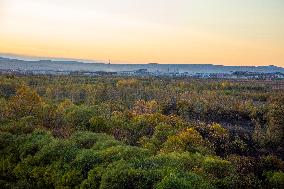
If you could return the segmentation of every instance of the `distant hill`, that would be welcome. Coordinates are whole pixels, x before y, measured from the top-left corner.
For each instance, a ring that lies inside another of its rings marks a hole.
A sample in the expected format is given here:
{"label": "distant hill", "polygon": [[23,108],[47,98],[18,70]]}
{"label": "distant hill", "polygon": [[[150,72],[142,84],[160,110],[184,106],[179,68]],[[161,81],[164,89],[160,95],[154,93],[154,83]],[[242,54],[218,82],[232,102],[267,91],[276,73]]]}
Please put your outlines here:
{"label": "distant hill", "polygon": [[182,72],[195,73],[228,73],[238,71],[258,72],[265,73],[272,73],[277,72],[284,73],[284,68],[275,66],[228,66],[208,64],[159,64],[155,63],[145,64],[116,64],[94,63],[84,63],[84,62],[68,60],[69,61],[49,60],[23,60],[1,57],[0,58],[0,69],[5,70],[16,70],[37,71],[41,70],[42,71],[81,71],[94,72],[98,71],[113,72],[129,71],[133,71],[141,69],[146,69],[150,72],[158,72],[162,73],[177,72],[184,73]]}

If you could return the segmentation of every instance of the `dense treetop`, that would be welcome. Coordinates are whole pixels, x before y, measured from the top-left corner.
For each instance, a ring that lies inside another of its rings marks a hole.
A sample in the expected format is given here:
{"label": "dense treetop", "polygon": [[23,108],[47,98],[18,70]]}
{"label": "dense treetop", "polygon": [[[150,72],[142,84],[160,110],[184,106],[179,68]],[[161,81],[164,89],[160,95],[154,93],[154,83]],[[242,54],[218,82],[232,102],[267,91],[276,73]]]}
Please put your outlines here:
{"label": "dense treetop", "polygon": [[172,188],[284,188],[284,96],[283,81],[217,80],[198,80],[185,78],[141,77],[116,77],[52,76],[24,76],[2,75],[0,79],[0,188],[157,188],[161,189]]}

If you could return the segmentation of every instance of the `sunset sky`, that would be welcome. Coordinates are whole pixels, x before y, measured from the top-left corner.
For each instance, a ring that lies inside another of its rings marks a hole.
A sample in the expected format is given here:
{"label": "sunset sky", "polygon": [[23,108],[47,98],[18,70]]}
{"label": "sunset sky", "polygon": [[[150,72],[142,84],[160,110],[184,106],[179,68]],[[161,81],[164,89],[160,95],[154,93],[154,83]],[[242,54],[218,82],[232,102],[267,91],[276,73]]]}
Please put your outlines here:
{"label": "sunset sky", "polygon": [[111,59],[113,63],[146,63],[150,62],[169,63],[207,63],[229,65],[275,65],[284,67],[284,0],[0,0],[0,54],[14,54],[31,56],[72,58],[105,61]]}

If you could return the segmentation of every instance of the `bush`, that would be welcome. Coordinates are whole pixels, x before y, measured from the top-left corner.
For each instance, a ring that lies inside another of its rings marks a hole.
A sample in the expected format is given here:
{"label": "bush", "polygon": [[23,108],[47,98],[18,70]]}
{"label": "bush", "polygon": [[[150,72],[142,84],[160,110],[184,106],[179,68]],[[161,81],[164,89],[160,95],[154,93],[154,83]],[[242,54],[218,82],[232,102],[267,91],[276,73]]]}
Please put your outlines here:
{"label": "bush", "polygon": [[265,174],[268,184],[268,188],[280,188],[278,189],[284,188],[284,173],[282,171],[279,171],[275,172],[266,172]]}
{"label": "bush", "polygon": [[23,159],[29,155],[33,156],[34,155],[39,151],[46,145],[53,142],[53,138],[49,132],[43,131],[38,130],[26,136],[24,141],[18,146],[20,158]]}
{"label": "bush", "polygon": [[84,131],[86,132],[75,132],[70,138],[70,140],[78,146],[78,148],[82,149],[89,149],[93,147],[98,141],[98,135],[95,133]]}
{"label": "bush", "polygon": [[163,178],[163,180],[157,184],[155,188],[158,189],[174,189],[172,188],[179,189],[184,189],[188,188],[193,189],[213,189],[214,187],[208,183],[201,177],[193,173],[189,173],[180,175],[180,174],[173,173]]}
{"label": "bush", "polygon": [[111,128],[110,125],[108,125],[107,121],[101,116],[93,116],[89,121],[90,126],[90,130],[94,132],[101,133],[109,133]]}
{"label": "bush", "polygon": [[67,114],[67,119],[70,124],[77,130],[88,130],[90,129],[90,125],[89,121],[92,117],[94,115],[94,111],[92,108],[84,106],[74,106],[72,110],[70,110]]}
{"label": "bush", "polygon": [[106,189],[110,188],[115,189],[123,189],[127,188],[132,189],[130,188],[143,189],[148,189],[152,188],[153,184],[153,182],[147,171],[140,169],[136,169],[131,166],[131,165],[124,161],[121,161],[109,166],[104,174],[103,174],[100,187],[102,189]]}
{"label": "bush", "polygon": [[187,128],[187,129],[183,131],[176,135],[170,136],[166,142],[164,144],[162,151],[167,152],[171,152],[176,151],[181,152],[186,151],[193,152],[210,153],[210,151],[207,146],[207,144],[199,133],[193,128]]}
{"label": "bush", "polygon": [[203,166],[204,172],[205,170],[206,175],[214,184],[216,186],[219,188],[230,188],[235,185],[236,175],[236,174],[232,165],[229,161],[223,160],[217,157],[206,157],[204,161]]}
{"label": "bush", "polygon": [[98,166],[94,168],[95,169],[90,170],[88,174],[88,178],[83,181],[80,186],[81,189],[98,188],[99,188],[101,181],[102,176],[106,170],[106,168],[101,166]]}

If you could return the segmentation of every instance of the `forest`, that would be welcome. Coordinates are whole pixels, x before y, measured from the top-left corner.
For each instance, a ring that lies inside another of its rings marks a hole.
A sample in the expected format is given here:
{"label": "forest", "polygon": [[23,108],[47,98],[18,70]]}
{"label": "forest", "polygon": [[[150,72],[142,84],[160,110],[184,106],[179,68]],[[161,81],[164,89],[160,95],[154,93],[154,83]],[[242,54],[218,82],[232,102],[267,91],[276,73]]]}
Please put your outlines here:
{"label": "forest", "polygon": [[32,76],[0,75],[0,188],[48,188],[151,189],[187,189],[265,188],[284,188],[284,81],[204,79],[158,77],[129,77],[107,76],[90,77],[77,75],[63,76]]}

